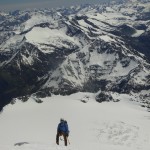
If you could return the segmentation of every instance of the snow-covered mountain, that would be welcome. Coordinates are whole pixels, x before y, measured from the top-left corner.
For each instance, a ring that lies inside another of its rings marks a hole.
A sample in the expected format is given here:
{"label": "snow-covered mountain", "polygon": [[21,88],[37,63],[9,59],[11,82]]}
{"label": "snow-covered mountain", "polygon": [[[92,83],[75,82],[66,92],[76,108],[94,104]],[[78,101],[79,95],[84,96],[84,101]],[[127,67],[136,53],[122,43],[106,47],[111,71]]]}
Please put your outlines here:
{"label": "snow-covered mountain", "polygon": [[24,96],[24,100],[28,99],[28,95],[34,94],[39,97],[44,97],[53,93],[67,95],[78,91],[91,92],[98,92],[97,101],[99,101],[99,97],[105,97],[106,101],[110,92],[125,93],[135,95],[138,93],[138,98],[143,106],[148,106],[150,101],[150,51],[150,0],[134,1],[121,2],[117,3],[114,2],[101,5],[86,5],[67,8],[30,10],[22,11],[18,10],[7,14],[7,13],[0,12],[0,88],[1,108],[6,104],[10,102],[12,98]]}

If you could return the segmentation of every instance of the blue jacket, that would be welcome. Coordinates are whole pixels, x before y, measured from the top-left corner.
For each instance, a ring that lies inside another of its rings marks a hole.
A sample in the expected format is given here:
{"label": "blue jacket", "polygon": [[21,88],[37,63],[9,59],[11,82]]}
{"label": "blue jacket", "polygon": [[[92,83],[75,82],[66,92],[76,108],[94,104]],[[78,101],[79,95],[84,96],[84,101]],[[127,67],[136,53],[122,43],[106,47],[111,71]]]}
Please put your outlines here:
{"label": "blue jacket", "polygon": [[57,132],[63,132],[69,134],[69,130],[67,122],[64,121],[59,123],[57,128]]}

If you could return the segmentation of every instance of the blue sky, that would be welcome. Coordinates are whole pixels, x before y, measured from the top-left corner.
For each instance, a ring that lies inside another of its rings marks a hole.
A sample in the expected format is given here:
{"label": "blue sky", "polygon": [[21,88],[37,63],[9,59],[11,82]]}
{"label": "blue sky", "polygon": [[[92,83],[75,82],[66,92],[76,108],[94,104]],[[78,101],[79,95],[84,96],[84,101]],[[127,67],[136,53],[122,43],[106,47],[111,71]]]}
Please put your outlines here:
{"label": "blue sky", "polygon": [[49,8],[47,7],[51,8],[63,6],[67,6],[79,4],[90,3],[99,3],[103,1],[103,2],[110,1],[108,0],[0,0],[0,10],[8,10],[6,11],[19,9],[34,8]]}

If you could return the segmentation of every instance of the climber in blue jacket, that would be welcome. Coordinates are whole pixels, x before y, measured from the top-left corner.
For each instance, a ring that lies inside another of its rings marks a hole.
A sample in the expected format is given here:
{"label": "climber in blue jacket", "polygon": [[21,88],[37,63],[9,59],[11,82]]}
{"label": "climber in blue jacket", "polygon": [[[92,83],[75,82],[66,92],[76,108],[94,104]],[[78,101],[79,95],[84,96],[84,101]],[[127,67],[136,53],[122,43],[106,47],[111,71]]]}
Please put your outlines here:
{"label": "climber in blue jacket", "polygon": [[62,136],[64,137],[64,143],[66,147],[67,145],[67,139],[69,135],[69,130],[68,125],[66,120],[62,119],[60,119],[60,123],[58,125],[57,130],[56,141],[56,142],[59,146],[59,137]]}

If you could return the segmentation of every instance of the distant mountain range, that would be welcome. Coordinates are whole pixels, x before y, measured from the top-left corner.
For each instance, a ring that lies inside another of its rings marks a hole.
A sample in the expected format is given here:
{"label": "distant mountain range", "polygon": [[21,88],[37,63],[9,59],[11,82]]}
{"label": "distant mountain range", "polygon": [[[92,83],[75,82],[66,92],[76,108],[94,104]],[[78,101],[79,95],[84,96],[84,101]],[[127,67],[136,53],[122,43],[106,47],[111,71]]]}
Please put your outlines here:
{"label": "distant mountain range", "polygon": [[[67,8],[47,9],[41,9],[21,11],[17,10],[9,13],[0,12],[0,110],[14,98],[19,97],[24,100],[27,100],[29,95],[33,94],[37,97],[43,97],[50,96],[52,93],[65,95],[80,91],[85,92],[98,92],[107,93],[111,92],[124,93],[138,93],[141,100],[146,106],[150,103],[150,19],[150,0],[131,0],[133,1],[116,2],[108,3],[101,5],[84,5]],[[108,95],[106,94],[106,100]]]}

